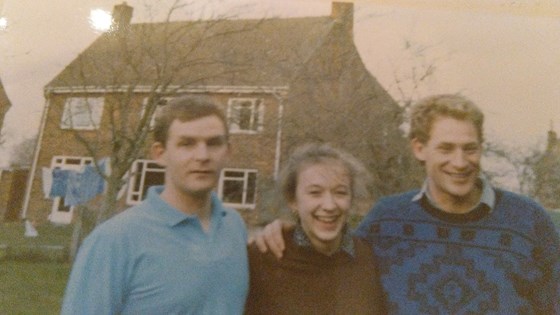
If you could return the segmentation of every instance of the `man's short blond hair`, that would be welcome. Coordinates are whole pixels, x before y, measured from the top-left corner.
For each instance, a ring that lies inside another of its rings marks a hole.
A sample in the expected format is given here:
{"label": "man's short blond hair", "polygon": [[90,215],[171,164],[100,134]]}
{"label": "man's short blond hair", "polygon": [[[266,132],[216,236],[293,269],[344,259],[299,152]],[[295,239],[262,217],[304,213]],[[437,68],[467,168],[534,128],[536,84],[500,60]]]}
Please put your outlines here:
{"label": "man's short blond hair", "polygon": [[463,96],[455,94],[442,94],[427,97],[420,100],[412,107],[410,118],[410,126],[409,139],[416,139],[422,143],[426,143],[430,138],[430,134],[432,126],[435,120],[440,117],[448,117],[459,120],[472,122],[476,128],[481,144],[483,140],[483,128],[484,116],[481,110],[470,100]]}

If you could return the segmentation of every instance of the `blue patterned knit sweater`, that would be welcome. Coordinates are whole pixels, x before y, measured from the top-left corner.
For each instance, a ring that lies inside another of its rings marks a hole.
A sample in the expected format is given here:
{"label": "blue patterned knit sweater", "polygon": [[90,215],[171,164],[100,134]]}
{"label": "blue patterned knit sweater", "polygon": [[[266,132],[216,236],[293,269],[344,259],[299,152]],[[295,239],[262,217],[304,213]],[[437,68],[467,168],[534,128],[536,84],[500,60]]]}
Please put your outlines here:
{"label": "blue patterned knit sweater", "polygon": [[414,191],[381,199],[364,219],[356,231],[357,235],[365,239],[371,244],[379,262],[382,282],[387,295],[389,309],[392,314],[560,314],[560,247],[558,235],[548,215],[541,206],[528,198],[506,191],[496,189],[496,204],[492,210],[483,205],[465,215],[449,214],[436,209],[424,198],[413,202],[413,198],[418,192]]}

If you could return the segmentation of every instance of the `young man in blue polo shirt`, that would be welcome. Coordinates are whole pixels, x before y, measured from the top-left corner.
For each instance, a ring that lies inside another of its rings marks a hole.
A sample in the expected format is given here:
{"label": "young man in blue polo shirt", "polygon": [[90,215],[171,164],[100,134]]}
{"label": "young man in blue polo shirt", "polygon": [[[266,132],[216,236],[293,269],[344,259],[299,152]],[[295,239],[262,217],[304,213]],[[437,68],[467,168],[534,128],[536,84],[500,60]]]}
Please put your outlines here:
{"label": "young man in blue polo shirt", "polygon": [[[381,278],[390,314],[560,314],[560,246],[559,238],[550,218],[541,206],[529,198],[493,187],[480,174],[483,134],[483,113],[469,100],[459,95],[436,95],[422,100],[412,108],[410,138],[413,154],[425,167],[426,179],[422,189],[380,199],[357,228],[357,235],[367,240],[373,249],[381,271]],[[265,229],[270,249],[279,255],[283,247],[281,239],[277,237],[281,224],[277,222]],[[260,246],[264,248],[263,239],[259,239]]]}
{"label": "young man in blue polo shirt", "polygon": [[166,105],[157,117],[154,132],[155,141],[151,148],[152,158],[165,167],[165,181],[163,186],[156,186],[149,189],[147,198],[140,204],[124,211],[96,228],[85,240],[74,263],[63,302],[62,314],[242,314],[248,287],[248,273],[246,247],[247,237],[244,223],[237,212],[223,207],[219,199],[212,193],[229,153],[228,131],[224,115],[216,105],[207,100],[199,98],[178,98]]}

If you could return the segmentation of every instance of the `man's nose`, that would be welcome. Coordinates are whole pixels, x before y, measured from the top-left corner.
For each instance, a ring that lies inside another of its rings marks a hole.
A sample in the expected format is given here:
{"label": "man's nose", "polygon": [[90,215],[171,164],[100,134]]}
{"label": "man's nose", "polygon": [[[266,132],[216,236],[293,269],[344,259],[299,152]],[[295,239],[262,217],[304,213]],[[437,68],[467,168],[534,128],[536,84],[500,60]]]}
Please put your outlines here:
{"label": "man's nose", "polygon": [[206,144],[204,143],[199,143],[201,144],[197,144],[194,151],[194,157],[200,160],[203,160],[208,159],[208,148]]}
{"label": "man's nose", "polygon": [[468,164],[467,156],[465,151],[460,149],[457,149],[453,154],[451,162],[454,167],[461,168],[466,167]]}

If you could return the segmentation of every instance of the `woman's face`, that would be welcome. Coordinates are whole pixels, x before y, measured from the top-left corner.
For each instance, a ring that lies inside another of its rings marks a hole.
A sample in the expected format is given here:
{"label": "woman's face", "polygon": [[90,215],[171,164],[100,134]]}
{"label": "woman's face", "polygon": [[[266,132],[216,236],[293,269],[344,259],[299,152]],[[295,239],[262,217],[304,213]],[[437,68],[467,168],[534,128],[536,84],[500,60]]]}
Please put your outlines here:
{"label": "woman's face", "polygon": [[325,254],[331,254],[339,248],[342,237],[342,231],[346,223],[352,199],[351,182],[348,172],[341,162],[334,160],[303,166],[298,175],[295,196],[295,200],[289,204],[290,208],[298,214],[302,227],[316,250]]}

